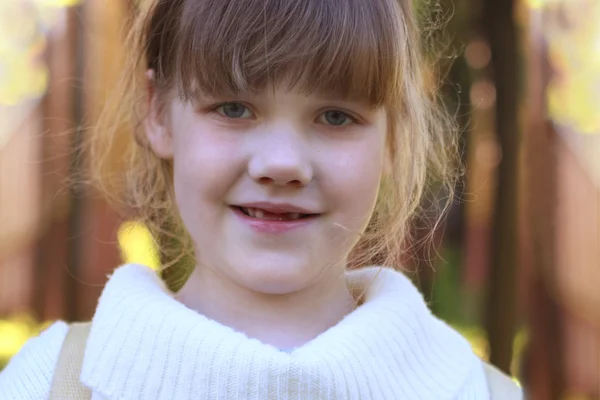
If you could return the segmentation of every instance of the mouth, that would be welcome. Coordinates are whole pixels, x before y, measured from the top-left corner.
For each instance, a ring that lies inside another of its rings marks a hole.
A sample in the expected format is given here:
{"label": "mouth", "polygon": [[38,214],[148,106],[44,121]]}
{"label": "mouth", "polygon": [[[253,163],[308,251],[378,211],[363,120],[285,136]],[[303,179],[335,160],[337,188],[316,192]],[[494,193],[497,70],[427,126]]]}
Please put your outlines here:
{"label": "mouth", "polygon": [[307,219],[318,216],[320,214],[310,214],[295,212],[276,212],[254,207],[250,207],[232,206],[233,209],[253,219],[271,221],[295,221]]}

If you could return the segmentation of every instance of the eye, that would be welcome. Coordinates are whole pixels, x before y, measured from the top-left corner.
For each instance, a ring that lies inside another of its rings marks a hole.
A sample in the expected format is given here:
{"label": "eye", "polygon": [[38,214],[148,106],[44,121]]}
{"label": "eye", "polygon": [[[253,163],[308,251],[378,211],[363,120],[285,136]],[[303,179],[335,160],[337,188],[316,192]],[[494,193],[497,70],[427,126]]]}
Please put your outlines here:
{"label": "eye", "polygon": [[354,119],[346,113],[342,111],[338,110],[329,110],[320,115],[320,122],[333,126],[342,126],[356,123],[355,122]]}
{"label": "eye", "polygon": [[253,115],[251,111],[247,107],[242,104],[238,103],[224,103],[215,108],[215,111],[219,114],[225,117],[233,119],[242,119],[251,118]]}

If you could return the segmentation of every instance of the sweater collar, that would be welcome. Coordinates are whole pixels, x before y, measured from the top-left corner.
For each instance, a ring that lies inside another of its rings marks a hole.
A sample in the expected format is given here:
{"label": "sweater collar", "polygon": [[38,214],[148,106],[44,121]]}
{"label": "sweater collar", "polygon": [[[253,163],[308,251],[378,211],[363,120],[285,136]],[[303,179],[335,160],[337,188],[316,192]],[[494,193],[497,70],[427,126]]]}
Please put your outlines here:
{"label": "sweater collar", "polygon": [[441,321],[432,316],[418,291],[404,275],[388,268],[371,267],[347,272],[346,278],[351,286],[365,291],[364,303],[334,326],[306,344],[288,353],[246,336],[189,309],[174,299],[159,277],[149,268],[138,265],[126,265],[116,270],[105,287],[92,322],[81,375],[82,382],[95,392],[109,399],[274,399],[278,398],[335,399],[448,399],[463,398],[462,393],[469,393],[470,398],[487,398],[487,390],[481,364],[465,339]]}

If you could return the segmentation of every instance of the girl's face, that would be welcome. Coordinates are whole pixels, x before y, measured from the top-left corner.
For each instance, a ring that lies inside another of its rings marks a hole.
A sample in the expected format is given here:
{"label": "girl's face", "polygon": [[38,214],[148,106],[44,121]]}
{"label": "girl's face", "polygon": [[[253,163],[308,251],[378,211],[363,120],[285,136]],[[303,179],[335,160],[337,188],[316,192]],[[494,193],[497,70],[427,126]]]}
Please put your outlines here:
{"label": "girl's face", "polygon": [[262,93],[222,99],[205,99],[195,104],[185,103],[176,98],[170,104],[167,119],[157,119],[154,107],[146,126],[151,145],[158,156],[173,159],[175,196],[181,217],[194,242],[199,268],[205,268],[251,290],[264,293],[281,294],[299,291],[326,277],[337,278],[344,271],[347,256],[366,227],[375,205],[383,167],[387,128],[385,111],[356,102],[333,99],[276,88]]}

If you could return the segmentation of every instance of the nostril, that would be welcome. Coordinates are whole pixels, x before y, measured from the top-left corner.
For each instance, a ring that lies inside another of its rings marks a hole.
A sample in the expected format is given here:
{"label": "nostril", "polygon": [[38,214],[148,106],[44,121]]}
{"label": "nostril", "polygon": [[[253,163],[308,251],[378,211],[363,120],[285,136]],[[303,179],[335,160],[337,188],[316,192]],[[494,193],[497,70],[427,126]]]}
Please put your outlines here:
{"label": "nostril", "polygon": [[304,184],[301,180],[297,179],[289,180],[288,181],[282,180],[280,181],[273,178],[271,178],[267,176],[263,176],[258,179],[258,183],[262,185],[270,185],[275,184],[285,186],[297,187],[301,187],[305,185]]}
{"label": "nostril", "polygon": [[271,178],[266,177],[262,177],[259,179],[259,183],[264,184],[269,184],[273,182],[273,179]]}

